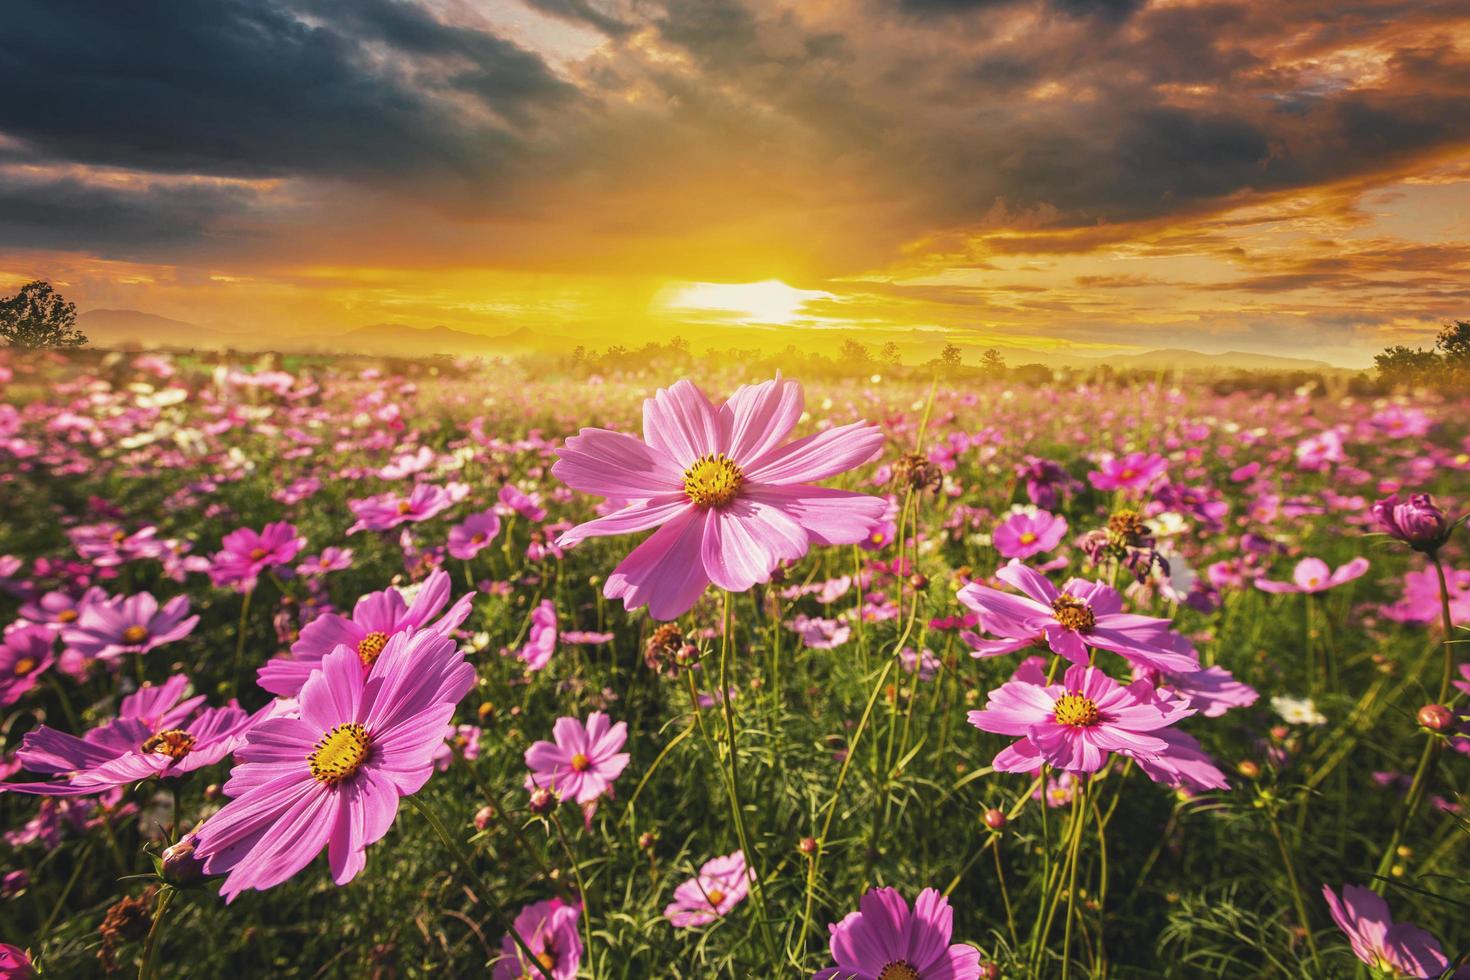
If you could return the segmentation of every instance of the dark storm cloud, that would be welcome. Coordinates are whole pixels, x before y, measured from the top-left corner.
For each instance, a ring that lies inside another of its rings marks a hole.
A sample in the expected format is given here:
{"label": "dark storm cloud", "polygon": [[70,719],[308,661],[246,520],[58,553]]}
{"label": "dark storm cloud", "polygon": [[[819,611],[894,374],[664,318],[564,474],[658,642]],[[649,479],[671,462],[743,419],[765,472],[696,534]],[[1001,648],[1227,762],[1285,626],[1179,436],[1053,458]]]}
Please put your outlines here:
{"label": "dark storm cloud", "polygon": [[209,241],[216,245],[223,236],[219,223],[254,207],[258,197],[250,188],[234,185],[156,182],[130,188],[101,186],[70,177],[37,179],[0,174],[0,247],[101,252],[117,258],[145,260],[167,258],[170,250],[182,247],[197,248]]}
{"label": "dark storm cloud", "polygon": [[556,104],[572,94],[535,55],[489,33],[444,26],[415,5],[378,0],[337,3],[273,0],[11,0],[3,14],[8,41],[0,49],[0,132],[26,141],[56,158],[158,171],[242,175],[317,175],[388,179],[412,176],[483,177],[516,146],[515,128],[539,105]]}

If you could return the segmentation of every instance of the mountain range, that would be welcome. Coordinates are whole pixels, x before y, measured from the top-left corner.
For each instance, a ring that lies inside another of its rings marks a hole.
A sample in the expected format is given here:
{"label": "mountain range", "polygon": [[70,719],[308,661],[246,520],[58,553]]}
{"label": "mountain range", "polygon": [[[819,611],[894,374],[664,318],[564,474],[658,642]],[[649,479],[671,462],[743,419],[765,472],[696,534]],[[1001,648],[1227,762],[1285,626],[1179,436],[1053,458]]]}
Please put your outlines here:
{"label": "mountain range", "polygon": [[[130,309],[94,309],[78,315],[77,324],[93,346],[108,348],[133,346],[172,349],[251,350],[415,356],[435,355],[505,357],[536,353],[565,353],[584,340],[521,328],[502,335],[485,335],[441,325],[426,328],[392,323],[378,323],[335,334],[311,334],[263,339],[260,333],[229,325],[210,327]],[[1175,370],[1337,371],[1324,361],[1248,352],[1206,353],[1177,347],[1136,353],[1087,355],[998,344],[960,344],[964,363],[977,364],[987,347],[994,346],[1011,366],[1038,363],[1054,368],[1088,369],[1106,364],[1118,369]],[[927,334],[905,338],[900,346],[904,361],[916,364],[937,355],[939,347],[951,338]],[[733,328],[714,332],[701,331],[713,347],[746,347],[769,336]],[[872,337],[823,331],[820,339],[829,353],[847,338],[872,344]],[[594,330],[585,343],[593,351],[619,338],[615,332]]]}

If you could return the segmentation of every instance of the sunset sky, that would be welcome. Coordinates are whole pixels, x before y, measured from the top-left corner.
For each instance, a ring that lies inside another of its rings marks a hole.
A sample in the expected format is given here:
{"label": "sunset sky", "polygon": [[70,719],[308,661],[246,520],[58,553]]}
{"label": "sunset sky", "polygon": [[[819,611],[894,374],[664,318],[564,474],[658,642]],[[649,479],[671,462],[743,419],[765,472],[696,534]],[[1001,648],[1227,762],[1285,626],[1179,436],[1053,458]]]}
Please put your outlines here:
{"label": "sunset sky", "polygon": [[858,330],[878,343],[906,330],[962,342],[1090,352],[1170,347],[1302,355],[1358,366],[1387,343],[1426,343],[1447,318],[1470,318],[1470,3],[1457,0],[391,0],[10,0],[0,79],[0,289],[45,277],[85,309],[128,308],[256,335],[329,334],[383,322],[500,334],[522,328],[595,346],[682,334],[699,343],[704,325],[741,329],[763,344]]}

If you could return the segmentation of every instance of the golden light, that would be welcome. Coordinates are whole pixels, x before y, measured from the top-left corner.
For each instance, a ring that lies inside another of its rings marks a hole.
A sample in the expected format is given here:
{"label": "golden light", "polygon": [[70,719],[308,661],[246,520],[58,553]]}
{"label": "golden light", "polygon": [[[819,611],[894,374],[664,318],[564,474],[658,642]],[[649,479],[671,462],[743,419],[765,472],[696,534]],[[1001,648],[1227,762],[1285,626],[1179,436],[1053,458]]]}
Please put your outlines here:
{"label": "golden light", "polygon": [[824,291],[799,289],[775,279],[756,282],[731,284],[699,282],[677,285],[661,294],[661,305],[667,309],[703,312],[747,323],[786,325],[805,319],[802,312],[806,304],[814,300],[834,298],[833,294]]}

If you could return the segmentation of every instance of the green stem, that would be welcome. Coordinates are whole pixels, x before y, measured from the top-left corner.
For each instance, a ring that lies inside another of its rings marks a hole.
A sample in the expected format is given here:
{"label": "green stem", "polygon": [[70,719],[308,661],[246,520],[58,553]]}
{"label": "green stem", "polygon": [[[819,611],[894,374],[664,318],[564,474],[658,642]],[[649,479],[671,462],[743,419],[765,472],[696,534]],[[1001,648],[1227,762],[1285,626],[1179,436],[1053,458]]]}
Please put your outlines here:
{"label": "green stem", "polygon": [[237,630],[237,638],[235,647],[232,674],[236,690],[238,691],[240,686],[240,675],[246,636],[247,618],[254,590],[250,589],[244,593]]}
{"label": "green stem", "polygon": [[1275,814],[1271,814],[1268,819],[1269,826],[1275,840],[1287,874],[1292,893],[1293,901],[1300,924],[1304,931],[1317,976],[1323,975],[1317,948],[1294,863],[1279,828]]}
{"label": "green stem", "polygon": [[492,910],[493,916],[506,931],[528,963],[534,966],[539,974],[546,980],[554,980],[549,971],[540,961],[527,943],[515,929],[513,920],[495,897],[496,893],[483,879],[474,865],[471,857],[462,844],[451,835],[437,814],[414,795],[402,797],[424,817],[475,886],[481,899]]}
{"label": "green stem", "polygon": [[164,884],[159,890],[153,918],[142,952],[138,976],[140,980],[149,980],[156,975],[154,960],[162,936],[165,917],[176,893],[176,889]]}
{"label": "green stem", "polygon": [[580,919],[583,930],[584,955],[590,976],[596,978],[596,971],[592,957],[592,934],[590,926],[590,911],[588,901],[588,894],[579,864],[571,848],[559,817],[553,809],[551,816],[564,855],[571,866],[574,878],[577,883],[579,900],[581,905]]}

